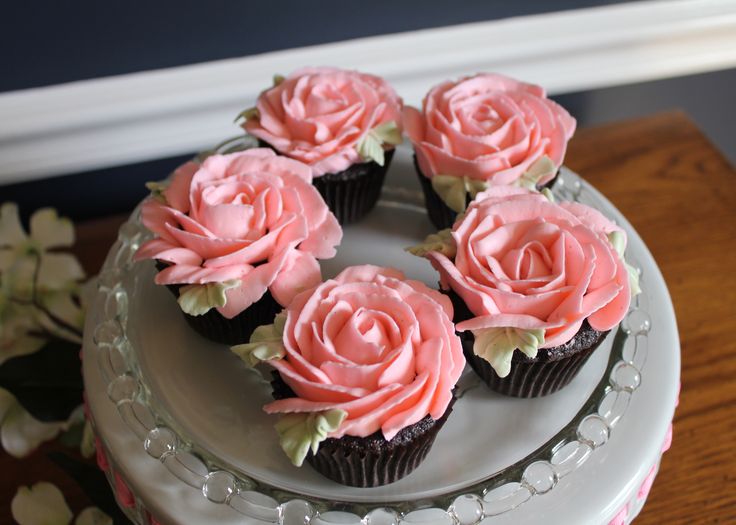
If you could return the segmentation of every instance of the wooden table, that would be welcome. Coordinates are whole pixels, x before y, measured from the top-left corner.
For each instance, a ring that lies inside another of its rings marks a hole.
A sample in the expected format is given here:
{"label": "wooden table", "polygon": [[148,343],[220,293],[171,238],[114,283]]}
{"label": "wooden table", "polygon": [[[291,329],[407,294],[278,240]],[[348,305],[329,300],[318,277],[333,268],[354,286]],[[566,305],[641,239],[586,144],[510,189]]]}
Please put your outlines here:
{"label": "wooden table", "polygon": [[[682,389],[680,406],[676,414],[672,448],[665,456],[647,504],[637,520],[637,525],[661,524],[736,523],[736,341],[730,333],[736,329],[736,172],[684,113],[674,112],[579,131],[570,145],[566,163],[604,193],[632,223],[653,254],[667,282],[676,311],[682,348]],[[61,447],[51,443],[23,462],[0,453],[0,523],[10,523],[9,503],[18,485],[50,480],[60,486],[75,512],[88,504],[76,486],[46,460],[43,452]],[[94,273],[100,265],[120,223],[126,217],[114,216],[78,225],[77,252],[90,273]]]}

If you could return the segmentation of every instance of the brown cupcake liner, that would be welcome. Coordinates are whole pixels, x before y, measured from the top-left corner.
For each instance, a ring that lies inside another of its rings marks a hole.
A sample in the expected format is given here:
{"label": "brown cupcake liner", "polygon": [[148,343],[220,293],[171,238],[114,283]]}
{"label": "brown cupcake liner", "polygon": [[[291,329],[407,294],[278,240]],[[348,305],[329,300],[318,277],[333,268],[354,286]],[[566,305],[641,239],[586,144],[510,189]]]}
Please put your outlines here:
{"label": "brown cupcake liner", "polygon": [[379,198],[386,173],[393,157],[394,150],[386,150],[385,155],[385,161],[382,167],[374,161],[352,165],[344,171],[322,175],[313,179],[313,183],[341,225],[356,222],[374,208]]}
{"label": "brown cupcake liner", "polygon": [[[330,210],[334,214],[341,225],[352,223],[360,219],[374,208],[379,198],[386,173],[394,155],[394,149],[384,151],[384,165],[382,166],[373,161],[355,164],[340,172],[326,174],[313,178],[312,182],[321,195]],[[279,153],[269,144],[259,139],[259,146],[268,147]]]}
{"label": "brown cupcake liner", "polygon": [[[439,230],[452,227],[456,219],[458,214],[447,205],[434,190],[431,183],[431,179],[425,176],[418,165],[416,155],[414,155],[414,164],[416,173],[423,191],[425,199],[425,206],[432,224]],[[537,187],[540,191],[544,188],[551,188],[557,179],[559,171],[554,178],[544,185]],[[468,195],[466,201],[466,205],[470,203],[472,199]]]}
{"label": "brown cupcake liner", "polygon": [[[308,453],[306,460],[314,469],[324,476],[343,485],[365,488],[381,486],[392,483],[406,476],[416,469],[426,457],[433,444],[437,434],[451,413],[455,400],[454,396],[442,418],[435,420],[427,416],[418,422],[403,429],[388,442],[379,430],[367,437],[344,436],[340,438],[328,438],[320,444],[317,454]],[[274,371],[273,388],[273,397],[280,400],[294,395],[278,374]]]}
{"label": "brown cupcake liner", "polygon": [[[541,397],[554,393],[569,384],[598,346],[602,343],[609,331],[602,332],[594,330],[586,320],[573,338],[565,343],[556,347],[539,349],[536,357],[532,359],[517,351],[513,354],[510,373],[504,378],[499,377],[491,365],[473,352],[474,336],[470,331],[458,332],[466,359],[473,370],[493,391],[509,396],[523,398]],[[474,317],[460,297],[454,291],[444,291],[452,300],[455,313],[455,323]]]}
{"label": "brown cupcake liner", "polygon": [[[215,308],[200,316],[193,316],[181,311],[189,326],[206,339],[222,344],[233,345],[248,342],[252,333],[258,326],[272,323],[275,317],[283,308],[272,296],[268,290],[260,299],[231,319],[224,318]],[[181,285],[165,285],[177,299]],[[165,267],[165,263],[157,262],[157,267],[160,271]]]}
{"label": "brown cupcake liner", "polygon": [[[488,386],[492,390],[504,395],[522,398],[531,398],[549,395],[561,389],[571,382],[588,359],[600,342],[589,348],[580,351],[566,358],[555,361],[512,361],[511,370],[508,376],[501,378],[486,360],[474,354],[472,347],[474,339],[471,333],[470,338],[462,338],[464,355],[473,370]],[[544,348],[538,351],[543,352]]]}

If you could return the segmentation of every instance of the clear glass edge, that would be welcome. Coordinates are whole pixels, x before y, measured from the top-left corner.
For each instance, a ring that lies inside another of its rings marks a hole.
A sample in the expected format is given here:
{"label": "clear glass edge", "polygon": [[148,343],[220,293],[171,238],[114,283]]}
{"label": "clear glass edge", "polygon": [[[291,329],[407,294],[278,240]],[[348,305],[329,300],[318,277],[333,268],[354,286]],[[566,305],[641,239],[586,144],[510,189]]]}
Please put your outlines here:
{"label": "clear glass edge", "polygon": [[[622,385],[617,382],[614,372],[619,367],[626,366],[641,378],[641,370],[636,369],[633,361],[644,364],[647,349],[646,338],[650,326],[641,326],[632,334],[632,327],[626,327],[626,320],[632,317],[649,317],[640,306],[640,298],[646,298],[645,279],[642,275],[642,294],[634,300],[626,317],[613,336],[614,340],[605,372],[585,404],[564,428],[546,443],[521,460],[479,482],[428,500],[413,501],[400,504],[377,501],[370,503],[332,500],[305,496],[255,481],[201,450],[177,429],[174,421],[152,398],[135,359],[135,350],[126,338],[127,300],[112,314],[105,309],[97,327],[112,320],[120,325],[122,337],[108,343],[94,341],[98,352],[106,352],[113,347],[123,355],[127,370],[114,377],[103,370],[103,378],[108,380],[108,396],[112,384],[121,378],[132,379],[136,382],[131,398],[113,400],[129,428],[137,423],[130,420],[129,403],[138,403],[152,414],[156,425],[147,433],[166,428],[173,432],[176,443],[157,460],[164,462],[179,454],[192,454],[201,460],[206,469],[206,475],[192,474],[202,478],[200,488],[207,499],[206,483],[216,472],[224,471],[232,475],[235,482],[230,495],[217,503],[227,504],[240,514],[275,523],[283,520],[284,510],[300,507],[307,522],[327,512],[341,512],[351,514],[368,524],[372,512],[381,509],[407,523],[423,523],[410,518],[415,510],[440,510],[455,523],[471,525],[483,519],[510,511],[537,495],[553,490],[558,481],[581,466],[597,448],[604,446],[618,422],[625,416],[627,402],[618,417],[609,422],[605,413],[600,413],[603,400],[613,392],[616,396],[633,394],[640,383]],[[138,208],[122,227],[118,242],[111,249],[100,275],[112,274],[119,278],[111,287],[109,281],[100,280],[98,303],[104,304],[111,295],[129,292],[122,282],[131,275],[133,254],[147,233],[140,224]],[[586,203],[600,209],[604,204],[591,192],[577,175],[563,167],[552,191],[556,198]],[[381,204],[424,211],[420,193],[401,188],[384,187]],[[566,462],[552,463],[554,455],[564,447],[577,443],[568,459],[582,449],[582,457],[572,467],[560,468]],[[234,498],[246,494],[263,494],[263,501],[234,506]],[[591,424],[605,430],[599,442],[586,436],[586,428]],[[624,359],[623,352],[624,346],[630,338],[635,340],[634,358]],[[228,152],[253,145],[246,139],[239,148],[231,140],[225,144]],[[477,512],[468,512],[463,506],[477,506]],[[507,508],[492,508],[493,504],[503,505],[507,501]],[[538,471],[539,479],[532,479],[533,470]],[[141,429],[130,428],[137,435]],[[550,476],[547,481],[540,473]],[[181,480],[191,485],[191,480]]]}

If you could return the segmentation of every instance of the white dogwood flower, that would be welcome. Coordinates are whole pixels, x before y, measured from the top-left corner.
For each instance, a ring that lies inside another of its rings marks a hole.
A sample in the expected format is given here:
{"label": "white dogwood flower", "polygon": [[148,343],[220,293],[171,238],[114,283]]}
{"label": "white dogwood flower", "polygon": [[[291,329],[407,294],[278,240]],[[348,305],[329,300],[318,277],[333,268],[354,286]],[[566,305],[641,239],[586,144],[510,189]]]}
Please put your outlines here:
{"label": "white dogwood flower", "polygon": [[[11,511],[14,519],[20,525],[69,525],[72,521],[73,515],[60,490],[53,484],[46,482],[39,482],[30,487],[19,487],[11,503]],[[112,519],[96,507],[88,507],[82,511],[74,522],[75,525],[112,525]]]}
{"label": "white dogwood flower", "polygon": [[17,205],[5,202],[0,208],[0,362],[11,356],[34,352],[44,344],[37,335],[43,333],[75,342],[81,342],[80,334],[83,315],[79,300],[79,281],[84,278],[83,268],[72,254],[54,251],[59,248],[68,248],[74,241],[74,229],[70,220],[58,217],[56,211],[50,208],[39,209],[30,218],[30,235],[24,231],[19,219]]}

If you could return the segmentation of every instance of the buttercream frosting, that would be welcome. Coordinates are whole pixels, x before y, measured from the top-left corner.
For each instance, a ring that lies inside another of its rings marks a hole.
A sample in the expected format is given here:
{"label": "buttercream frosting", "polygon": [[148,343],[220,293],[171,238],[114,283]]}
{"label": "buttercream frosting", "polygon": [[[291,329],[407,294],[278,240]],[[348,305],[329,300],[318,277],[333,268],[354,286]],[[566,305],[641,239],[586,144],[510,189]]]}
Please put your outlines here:
{"label": "buttercream frosting", "polygon": [[156,259],[169,264],[156,275],[156,284],[206,285],[212,283],[229,283],[213,291],[225,294],[225,301],[212,304],[228,320],[261,298],[268,290],[282,306],[288,304],[297,293],[322,281],[317,260],[333,257],[343,231],[317,191],[311,184],[312,175],[310,167],[295,160],[278,156],[270,149],[260,148],[224,155],[212,155],[201,163],[188,162],[176,170],[165,188],[157,188],[157,198],[150,198],[142,206],[141,215],[143,223],[156,237],[143,244],[136,254],[136,259]]}
{"label": "buttercream frosting", "polygon": [[[521,82],[499,74],[480,74],[455,81],[446,81],[432,88],[424,99],[422,111],[408,106],[403,109],[404,129],[414,146],[419,166],[424,175],[431,178],[437,175],[454,176],[485,181],[494,185],[514,184],[539,159],[547,155],[557,168],[562,164],[568,141],[574,133],[576,122],[565,109],[546,97],[545,90],[539,86]],[[538,182],[543,185],[554,177],[554,171],[549,171]]]}
{"label": "buttercream frosting", "polygon": [[[351,165],[366,161],[358,150],[366,151],[366,144],[372,146],[374,137],[369,137],[371,131],[391,123],[401,137],[401,122],[402,100],[390,86],[380,77],[353,71],[325,67],[300,69],[260,94],[256,104],[256,111],[245,115],[244,129],[250,134],[264,141],[281,153],[310,165],[315,176],[343,171]],[[392,141],[383,141],[391,147]]]}
{"label": "buttercream frosting", "polygon": [[608,331],[621,321],[629,306],[631,291],[626,263],[608,237],[615,238],[622,249],[626,242],[625,232],[595,209],[573,202],[552,203],[541,193],[518,187],[494,186],[479,195],[470,205],[465,215],[453,225],[451,235],[456,247],[456,255],[452,258],[436,250],[425,255],[440,274],[441,287],[455,291],[463,300],[475,317],[458,323],[457,330],[478,332],[483,330],[512,328],[530,333],[540,330],[545,334],[539,348],[555,347],[568,341],[577,333],[586,318],[595,330]]}
{"label": "buttercream frosting", "polygon": [[328,436],[337,438],[347,435],[364,437],[380,430],[388,441],[402,429],[419,421],[428,415],[437,420],[445,413],[465,363],[460,342],[452,323],[452,304],[446,296],[417,281],[407,280],[399,270],[366,265],[347,268],[336,277],[296,296],[288,308],[283,332],[284,358],[267,360],[295,393],[296,397],[274,401],[263,408],[268,413],[295,414],[326,413],[333,410],[345,411],[345,417]]}

